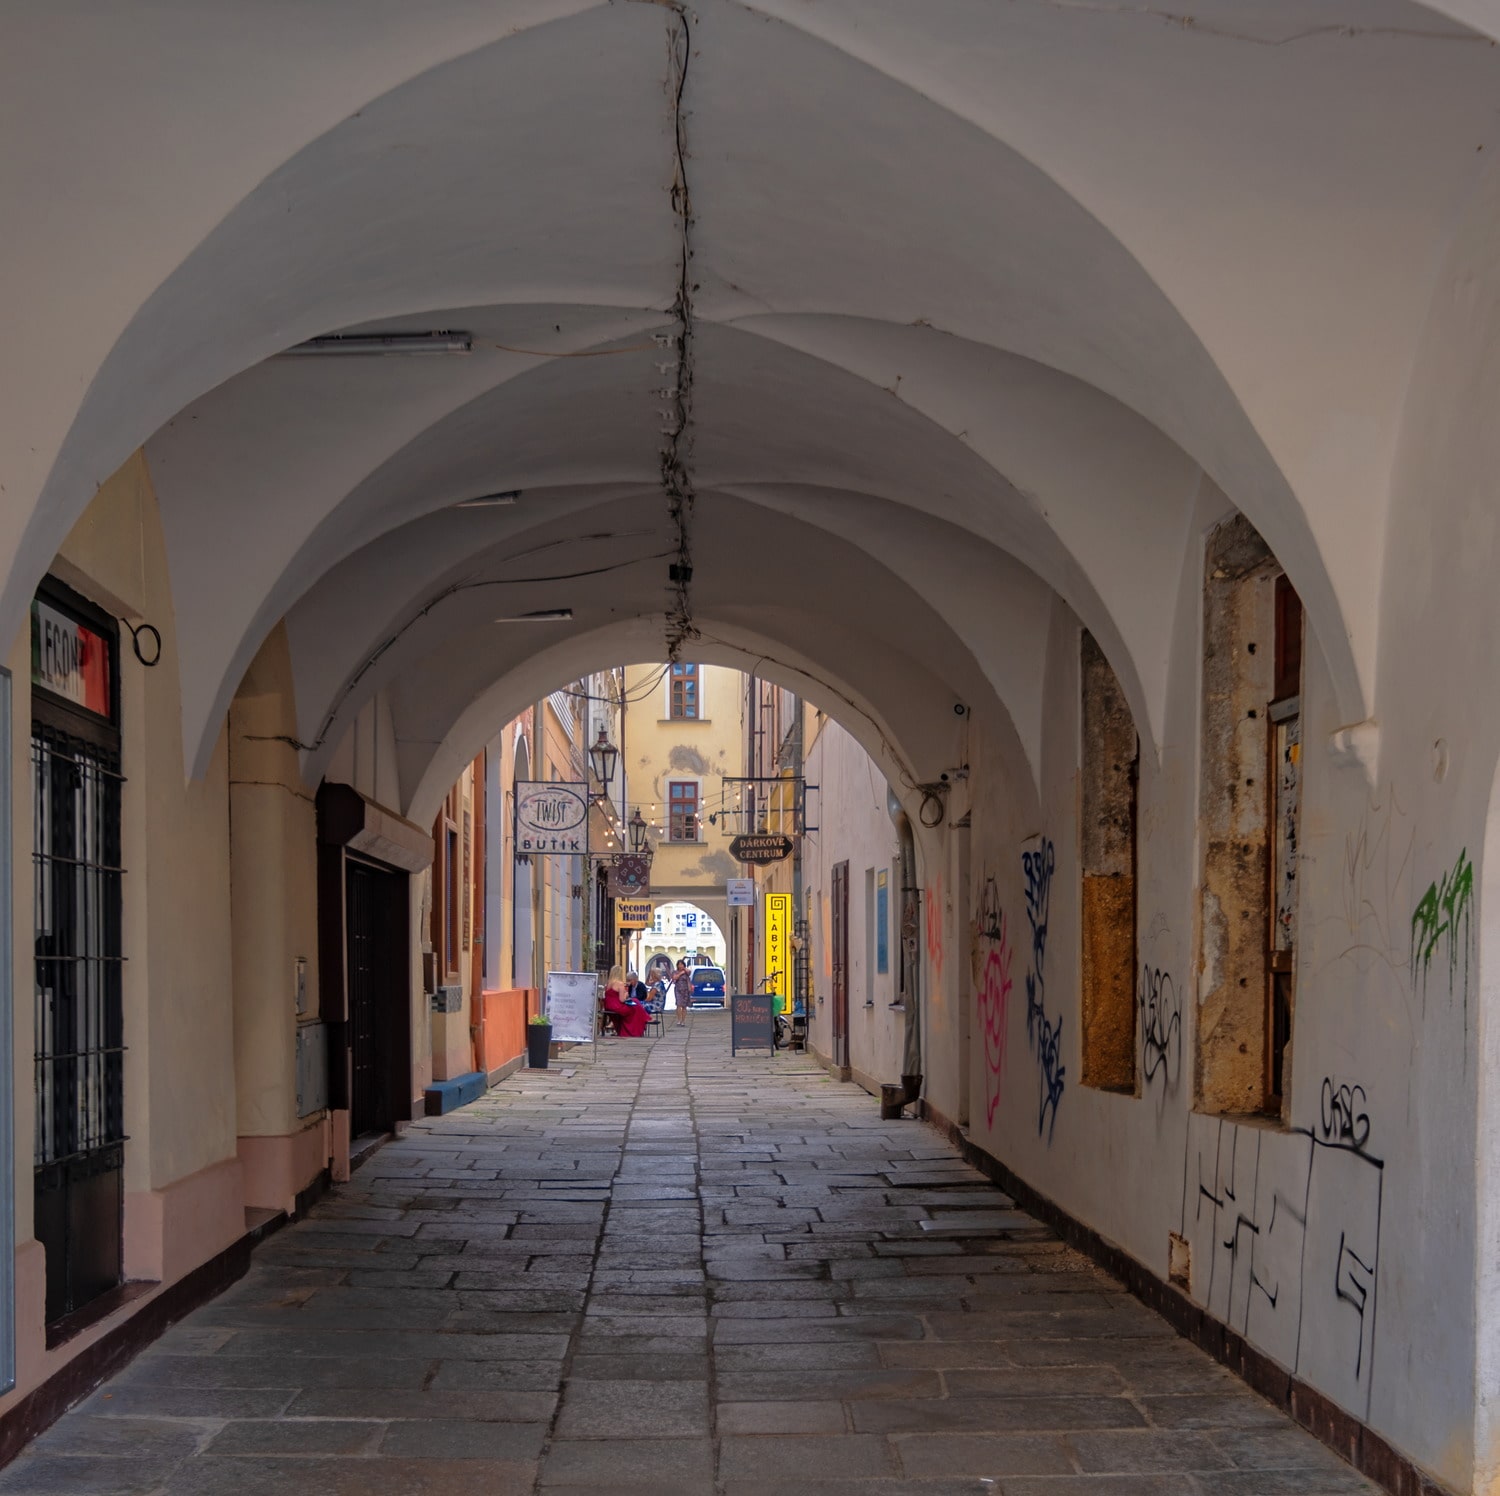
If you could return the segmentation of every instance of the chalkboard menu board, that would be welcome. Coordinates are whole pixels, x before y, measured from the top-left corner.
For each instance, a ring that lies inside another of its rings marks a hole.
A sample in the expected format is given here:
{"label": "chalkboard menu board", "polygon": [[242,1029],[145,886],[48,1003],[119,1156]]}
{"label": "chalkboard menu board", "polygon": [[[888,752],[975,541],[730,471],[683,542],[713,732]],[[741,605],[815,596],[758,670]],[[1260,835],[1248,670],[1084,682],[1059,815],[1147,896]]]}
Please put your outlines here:
{"label": "chalkboard menu board", "polygon": [[739,1048],[774,1050],[772,996],[769,992],[737,994],[731,995],[731,1054],[736,1054]]}

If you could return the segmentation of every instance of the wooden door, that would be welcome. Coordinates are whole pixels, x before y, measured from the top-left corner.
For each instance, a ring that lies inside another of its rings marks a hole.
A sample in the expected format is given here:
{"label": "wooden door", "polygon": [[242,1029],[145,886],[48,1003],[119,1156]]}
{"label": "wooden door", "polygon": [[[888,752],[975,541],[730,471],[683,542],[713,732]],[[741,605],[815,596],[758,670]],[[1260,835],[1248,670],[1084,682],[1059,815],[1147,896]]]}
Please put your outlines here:
{"label": "wooden door", "polygon": [[848,1065],[849,961],[848,921],[849,909],[849,864],[845,861],[835,865],[832,870],[831,914],[832,1030],[833,1062],[842,1067]]}

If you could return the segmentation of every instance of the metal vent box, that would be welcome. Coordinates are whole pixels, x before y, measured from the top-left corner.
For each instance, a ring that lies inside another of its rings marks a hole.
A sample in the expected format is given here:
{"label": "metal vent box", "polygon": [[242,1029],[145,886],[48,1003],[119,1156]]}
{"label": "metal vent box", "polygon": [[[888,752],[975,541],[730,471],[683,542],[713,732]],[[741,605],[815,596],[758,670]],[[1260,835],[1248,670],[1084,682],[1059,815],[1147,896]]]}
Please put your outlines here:
{"label": "metal vent box", "polygon": [[297,1113],[300,1118],[326,1108],[328,1104],[328,1025],[319,1022],[298,1025],[296,1032],[296,1089]]}

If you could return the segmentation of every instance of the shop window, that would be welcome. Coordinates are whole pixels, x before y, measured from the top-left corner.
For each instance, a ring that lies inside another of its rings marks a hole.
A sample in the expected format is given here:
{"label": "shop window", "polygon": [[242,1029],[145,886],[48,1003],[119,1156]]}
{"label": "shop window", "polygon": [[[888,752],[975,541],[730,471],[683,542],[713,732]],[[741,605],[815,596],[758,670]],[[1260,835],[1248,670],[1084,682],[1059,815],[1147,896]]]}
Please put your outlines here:
{"label": "shop window", "polygon": [[700,686],[699,665],[676,663],[671,666],[670,689],[670,718],[676,720],[698,720],[700,716]]}
{"label": "shop window", "polygon": [[699,787],[696,781],[672,781],[669,785],[669,840],[673,842],[697,842],[699,838]]}
{"label": "shop window", "polygon": [[1139,743],[1128,704],[1113,671],[1091,634],[1083,631],[1080,656],[1082,751],[1080,841],[1082,953],[1082,1082],[1089,1086],[1133,1093],[1136,1088],[1136,822]]}
{"label": "shop window", "polygon": [[1207,547],[1204,607],[1203,760],[1200,818],[1203,851],[1197,1078],[1198,1105],[1213,1113],[1284,1115],[1292,1062],[1297,934],[1297,864],[1300,812],[1300,703],[1304,634],[1303,610],[1295,591],[1266,544],[1242,516],[1215,529]]}

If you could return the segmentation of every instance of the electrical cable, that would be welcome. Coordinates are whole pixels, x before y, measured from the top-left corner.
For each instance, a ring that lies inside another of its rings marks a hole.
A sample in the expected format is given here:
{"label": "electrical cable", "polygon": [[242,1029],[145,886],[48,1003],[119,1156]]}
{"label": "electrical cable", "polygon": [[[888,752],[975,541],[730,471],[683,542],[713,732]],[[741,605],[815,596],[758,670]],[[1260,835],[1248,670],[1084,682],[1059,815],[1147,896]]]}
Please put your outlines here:
{"label": "electrical cable", "polygon": [[[329,708],[313,741],[309,743],[287,734],[247,735],[247,740],[282,742],[302,752],[314,752],[322,747],[341,708],[366,674],[406,633],[448,598],[463,592],[491,587],[530,585],[536,583],[577,579],[610,573],[670,555],[671,551],[659,551],[627,560],[561,574],[515,578],[467,580],[451,584],[435,595],[412,617],[378,646],[346,684]],[[506,560],[514,560],[564,542],[554,542]],[[610,539],[611,535],[590,535],[573,539]]]}
{"label": "electrical cable", "polygon": [[671,402],[663,412],[671,424],[662,428],[667,440],[660,452],[660,477],[676,539],[676,557],[668,572],[674,595],[667,614],[665,642],[669,661],[676,664],[686,643],[699,635],[693,619],[690,591],[693,571],[690,527],[695,501],[692,461],[693,434],[692,425],[695,360],[695,286],[691,276],[693,212],[687,167],[683,105],[691,61],[692,31],[685,7],[669,2],[669,52],[674,171],[669,198],[678,220],[678,285],[671,313],[678,326],[674,335],[661,335],[660,342],[675,347],[676,360],[661,366],[663,372],[676,369],[671,388],[663,392]]}

